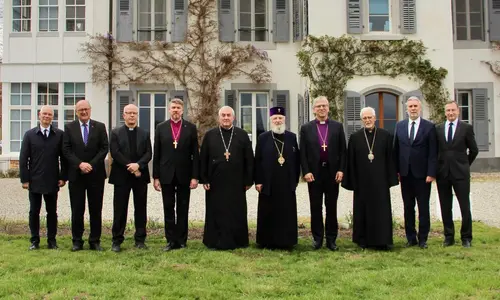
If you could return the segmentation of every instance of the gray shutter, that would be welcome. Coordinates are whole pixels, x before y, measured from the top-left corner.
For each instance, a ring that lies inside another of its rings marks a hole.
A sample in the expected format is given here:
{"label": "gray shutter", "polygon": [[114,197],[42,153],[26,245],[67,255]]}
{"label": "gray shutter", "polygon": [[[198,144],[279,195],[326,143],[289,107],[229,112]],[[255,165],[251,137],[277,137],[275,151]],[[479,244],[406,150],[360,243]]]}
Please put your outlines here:
{"label": "gray shutter", "polygon": [[186,41],[187,34],[188,14],[188,0],[172,0],[172,21],[171,42],[182,42]]}
{"label": "gray shutter", "polygon": [[303,15],[303,11],[304,5],[302,0],[293,0],[293,40],[294,42],[303,40],[303,19],[304,19]]}
{"label": "gray shutter", "polygon": [[225,90],[225,101],[224,105],[233,108],[236,112],[236,91],[234,90]]}
{"label": "gray shutter", "polygon": [[362,4],[362,0],[346,0],[347,2],[347,32],[350,33],[362,33],[363,31],[363,25]]}
{"label": "gray shutter", "polygon": [[296,132],[300,132],[300,129],[303,124],[305,124],[304,106],[304,98],[302,95],[298,94],[297,97],[298,101],[298,131]]}
{"label": "gray shutter", "polygon": [[308,90],[307,88],[304,94],[304,123],[306,123],[310,121],[310,95]]}
{"label": "gray shutter", "polygon": [[286,117],[286,122],[287,130],[290,130],[291,109],[290,104],[290,92],[287,90],[276,90],[274,91],[273,92],[273,105],[276,106],[280,106],[284,108],[285,109]]}
{"label": "gray shutter", "polygon": [[235,5],[235,0],[218,0],[219,6],[218,14],[219,18],[219,40],[222,42],[235,42],[235,18],[234,13]]}
{"label": "gray shutter", "polygon": [[133,25],[133,0],[116,0],[117,6],[117,26],[116,24],[117,35],[116,37],[118,41],[127,42],[133,41],[133,34],[134,30]]}
{"label": "gray shutter", "polygon": [[472,89],[473,103],[473,125],[477,144],[480,151],[489,151],[489,130],[488,107],[488,89]]}
{"label": "gray shutter", "polygon": [[309,29],[308,31],[309,26],[308,19],[309,21],[308,10],[308,0],[303,0],[303,36],[304,38],[308,36],[308,35]]}
{"label": "gray shutter", "polygon": [[404,118],[408,118],[406,104],[407,100],[411,97],[418,97],[420,100],[422,104],[421,107],[421,117],[423,116],[424,110],[424,102],[423,95],[420,90],[416,90],[405,93],[401,98],[402,108],[402,110],[404,113]]}
{"label": "gray shutter", "polygon": [[130,91],[117,91],[116,94],[116,126],[119,126],[124,125],[123,111],[125,106],[133,102],[133,93]]}
{"label": "gray shutter", "polygon": [[360,117],[361,108],[364,106],[362,102],[362,98],[360,94],[355,92],[349,91],[345,91],[345,102],[344,107],[345,107],[344,111],[345,117],[344,115],[345,124],[346,138],[349,139],[350,135],[358,130],[362,128]]}
{"label": "gray shutter", "polygon": [[187,102],[186,91],[184,90],[173,90],[175,91],[170,91],[170,96],[171,100],[175,98],[176,98],[180,99],[184,101],[184,109],[183,118],[186,120],[190,120],[189,115],[189,109],[190,109],[188,101]]}
{"label": "gray shutter", "polygon": [[290,28],[289,23],[290,15],[289,17],[290,8],[289,6],[290,0],[273,0],[273,22],[274,26],[273,31],[273,42],[288,42],[290,39]]}
{"label": "gray shutter", "polygon": [[489,25],[490,41],[500,41],[500,0],[489,0]]}
{"label": "gray shutter", "polygon": [[400,0],[400,22],[401,22],[400,26],[402,34],[409,34],[416,33],[416,0]]}

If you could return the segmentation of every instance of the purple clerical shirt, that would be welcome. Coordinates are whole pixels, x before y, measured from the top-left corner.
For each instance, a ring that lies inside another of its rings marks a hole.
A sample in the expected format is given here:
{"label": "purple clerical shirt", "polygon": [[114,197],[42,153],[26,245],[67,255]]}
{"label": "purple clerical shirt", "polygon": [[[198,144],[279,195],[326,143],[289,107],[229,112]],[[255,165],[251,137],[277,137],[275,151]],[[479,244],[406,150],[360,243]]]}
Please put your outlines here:
{"label": "purple clerical shirt", "polygon": [[328,162],[328,149],[327,147],[325,152],[321,146],[323,145],[323,138],[324,140],[326,145],[328,145],[328,119],[324,122],[320,122],[320,121],[316,119],[316,123],[318,132],[318,141],[320,148],[320,162]]}

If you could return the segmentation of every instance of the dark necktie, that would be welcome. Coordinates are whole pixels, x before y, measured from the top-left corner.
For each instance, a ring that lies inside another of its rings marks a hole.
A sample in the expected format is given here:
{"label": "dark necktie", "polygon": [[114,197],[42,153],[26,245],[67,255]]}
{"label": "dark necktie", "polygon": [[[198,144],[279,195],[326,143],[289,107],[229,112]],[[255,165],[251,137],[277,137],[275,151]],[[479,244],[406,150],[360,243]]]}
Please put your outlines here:
{"label": "dark necktie", "polygon": [[410,135],[410,144],[413,144],[414,139],[415,135],[415,121],[413,121],[411,126]]}
{"label": "dark necktie", "polygon": [[87,123],[83,123],[84,128],[83,131],[83,140],[85,145],[87,145],[88,139],[88,127]]}
{"label": "dark necktie", "polygon": [[47,138],[48,138],[48,129],[44,129],[44,137]]}
{"label": "dark necktie", "polygon": [[449,126],[448,132],[448,136],[447,140],[448,144],[451,144],[453,139],[453,123],[450,123]]}

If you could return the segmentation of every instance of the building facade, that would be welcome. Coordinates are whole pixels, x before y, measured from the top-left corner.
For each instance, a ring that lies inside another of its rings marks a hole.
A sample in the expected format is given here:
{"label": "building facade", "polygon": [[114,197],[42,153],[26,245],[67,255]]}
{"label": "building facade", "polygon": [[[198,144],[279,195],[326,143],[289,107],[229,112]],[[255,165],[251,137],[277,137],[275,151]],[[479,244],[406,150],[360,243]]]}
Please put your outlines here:
{"label": "building facade", "polygon": [[[271,60],[272,81],[265,84],[254,84],[245,79],[235,79],[224,83],[220,103],[232,106],[236,112],[237,125],[245,129],[255,145],[257,135],[268,129],[268,107],[279,105],[287,107],[287,125],[291,131],[298,132],[300,125],[312,118],[311,105],[307,90],[307,80],[300,77],[296,55],[300,49],[302,38],[308,34],[317,36],[326,35],[337,37],[347,33],[364,40],[395,40],[404,38],[421,40],[428,49],[428,56],[435,67],[443,67],[449,71],[444,85],[460,104],[462,119],[474,125],[480,149],[478,168],[485,170],[499,166],[500,148],[499,122],[495,122],[495,116],[500,116],[500,80],[483,61],[500,60],[500,52],[491,51],[491,42],[500,41],[500,0],[413,0],[218,0],[219,37],[222,42],[249,43],[267,52]],[[93,107],[92,116],[112,127],[120,124],[121,109],[128,103],[135,103],[140,108],[139,124],[153,134],[155,125],[168,118],[167,102],[174,97],[183,97],[183,90],[174,84],[157,85],[149,84],[124,86],[113,92],[112,107],[112,121],[108,122],[108,93],[106,87],[92,84],[90,66],[79,50],[88,35],[103,34],[109,31],[109,15],[113,16],[112,35],[122,42],[159,40],[182,43],[190,19],[187,10],[188,0],[113,0],[113,12],[109,14],[109,1],[75,0],[5,0],[4,19],[4,54],[1,71],[3,102],[3,152],[0,158],[0,169],[7,169],[15,164],[24,132],[37,124],[37,110],[42,105],[51,105],[55,111],[54,125],[60,128],[75,118],[74,105],[79,99],[88,99]],[[346,130],[351,131],[360,127],[356,113],[365,105],[373,106],[377,111],[380,126],[391,130],[396,122],[406,117],[404,102],[410,95],[420,95],[418,83],[405,77],[391,78],[372,76],[355,78],[348,82],[345,93]],[[424,104],[424,116],[429,114]]]}

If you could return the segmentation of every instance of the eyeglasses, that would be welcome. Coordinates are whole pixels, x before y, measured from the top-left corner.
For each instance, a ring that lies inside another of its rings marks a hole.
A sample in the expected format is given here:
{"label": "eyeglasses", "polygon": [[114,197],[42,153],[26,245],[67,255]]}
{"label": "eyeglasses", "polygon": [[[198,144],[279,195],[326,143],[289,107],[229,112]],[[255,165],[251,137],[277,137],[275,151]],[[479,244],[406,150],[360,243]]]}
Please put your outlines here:
{"label": "eyeglasses", "polygon": [[78,109],[77,112],[86,112],[92,110],[89,108],[81,108],[83,109]]}

